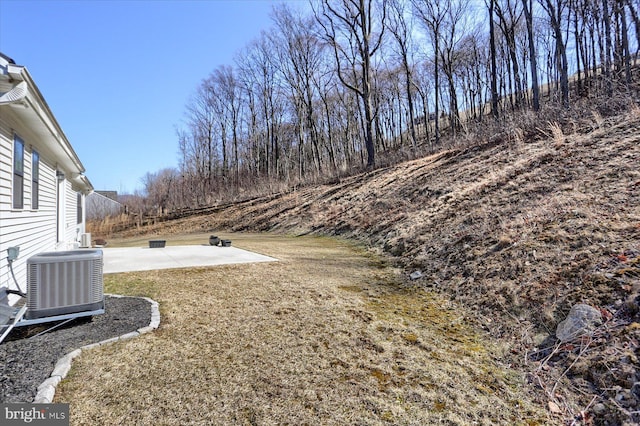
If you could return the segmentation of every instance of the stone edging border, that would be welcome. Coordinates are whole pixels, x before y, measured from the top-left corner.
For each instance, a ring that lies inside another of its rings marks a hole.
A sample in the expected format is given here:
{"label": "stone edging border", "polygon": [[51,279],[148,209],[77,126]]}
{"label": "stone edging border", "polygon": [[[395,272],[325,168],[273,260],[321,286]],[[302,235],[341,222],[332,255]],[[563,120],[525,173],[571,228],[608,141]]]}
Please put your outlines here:
{"label": "stone edging border", "polygon": [[[151,317],[149,325],[132,332],[126,334],[83,346],[66,354],[58,360],[49,378],[39,385],[33,403],[40,404],[47,404],[52,403],[55,393],[56,387],[67,375],[71,367],[71,363],[74,358],[80,355],[82,351],[107,344],[122,340],[126,340],[152,331],[158,328],[160,324],[160,317],[159,306],[157,302],[147,297],[136,297],[147,301],[151,304]],[[117,298],[132,297],[136,296],[127,296],[111,294],[104,295]]]}

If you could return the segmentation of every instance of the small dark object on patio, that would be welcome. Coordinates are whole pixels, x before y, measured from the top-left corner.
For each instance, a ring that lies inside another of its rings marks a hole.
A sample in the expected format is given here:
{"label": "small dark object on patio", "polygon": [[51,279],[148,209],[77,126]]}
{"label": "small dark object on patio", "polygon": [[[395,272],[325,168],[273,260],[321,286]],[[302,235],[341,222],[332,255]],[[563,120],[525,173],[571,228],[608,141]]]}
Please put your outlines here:
{"label": "small dark object on patio", "polygon": [[107,241],[103,239],[97,239],[94,241],[94,245],[98,246],[102,246],[103,247],[107,245]]}
{"label": "small dark object on patio", "polygon": [[212,235],[211,235],[209,239],[209,244],[213,246],[218,246],[220,242],[220,238],[216,236]]}
{"label": "small dark object on patio", "polygon": [[224,247],[230,247],[231,245],[231,240],[221,240],[221,246]]}
{"label": "small dark object on patio", "polygon": [[166,240],[150,240],[149,243],[149,247],[152,248],[164,248],[166,243]]}

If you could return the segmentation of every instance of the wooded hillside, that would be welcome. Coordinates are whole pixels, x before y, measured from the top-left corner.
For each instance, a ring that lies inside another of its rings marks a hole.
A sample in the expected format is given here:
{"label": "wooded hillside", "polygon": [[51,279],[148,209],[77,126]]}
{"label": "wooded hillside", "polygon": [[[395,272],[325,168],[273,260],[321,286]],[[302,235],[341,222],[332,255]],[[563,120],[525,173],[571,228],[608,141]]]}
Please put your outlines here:
{"label": "wooded hillside", "polygon": [[635,72],[633,65],[639,46],[638,0],[488,0],[484,2],[416,0],[312,0],[306,7],[285,5],[273,9],[273,26],[239,52],[233,64],[221,64],[202,80],[185,107],[185,116],[177,134],[178,168],[148,172],[144,180],[144,203],[134,209],[145,212],[164,212],[251,197],[307,183],[315,183],[447,149],[457,138],[469,139],[495,132],[526,111],[538,112],[543,123],[551,116],[558,121],[556,109],[589,108],[605,116],[631,105],[636,94],[631,88]]}

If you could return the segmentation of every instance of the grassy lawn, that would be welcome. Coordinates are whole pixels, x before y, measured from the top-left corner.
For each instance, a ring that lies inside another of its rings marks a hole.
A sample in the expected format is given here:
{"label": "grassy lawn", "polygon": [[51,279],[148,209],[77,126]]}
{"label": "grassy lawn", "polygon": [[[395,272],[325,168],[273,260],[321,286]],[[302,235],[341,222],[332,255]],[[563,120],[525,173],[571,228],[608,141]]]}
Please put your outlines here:
{"label": "grassy lawn", "polygon": [[[278,258],[280,262],[105,275],[106,292],[149,296],[161,303],[161,328],[141,337],[82,352],[67,378],[59,385],[55,402],[71,403],[71,424],[183,425],[190,424],[510,424],[545,424],[549,419],[523,388],[523,377],[500,366],[490,343],[466,322],[464,312],[432,293],[405,290],[395,272],[375,257],[352,245],[335,239],[265,235],[221,235],[232,240],[232,245]],[[203,244],[209,235],[166,236],[168,244]],[[133,240],[108,242],[112,245],[145,245],[149,237]]]}

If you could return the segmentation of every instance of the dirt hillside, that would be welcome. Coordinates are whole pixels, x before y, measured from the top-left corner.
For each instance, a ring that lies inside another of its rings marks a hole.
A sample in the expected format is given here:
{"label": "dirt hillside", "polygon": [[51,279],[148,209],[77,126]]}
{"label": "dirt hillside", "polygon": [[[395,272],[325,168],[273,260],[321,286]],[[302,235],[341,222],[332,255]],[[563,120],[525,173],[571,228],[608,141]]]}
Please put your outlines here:
{"label": "dirt hillside", "polygon": [[[548,398],[548,410],[561,412],[583,424],[630,424],[640,421],[640,375],[638,368],[640,321],[638,310],[640,283],[640,110],[636,109],[623,116],[606,119],[599,117],[564,124],[540,123],[540,134],[547,136],[525,140],[518,131],[462,148],[348,178],[330,185],[302,188],[272,197],[209,209],[205,214],[167,222],[133,232],[166,232],[267,231],[294,234],[323,234],[355,239],[386,255],[407,273],[420,271],[422,276],[409,284],[435,289],[476,311],[478,323],[507,346],[505,362],[528,372],[532,385]],[[554,336],[557,325],[576,303],[586,303],[602,311],[602,324],[589,336],[561,343]]]}

